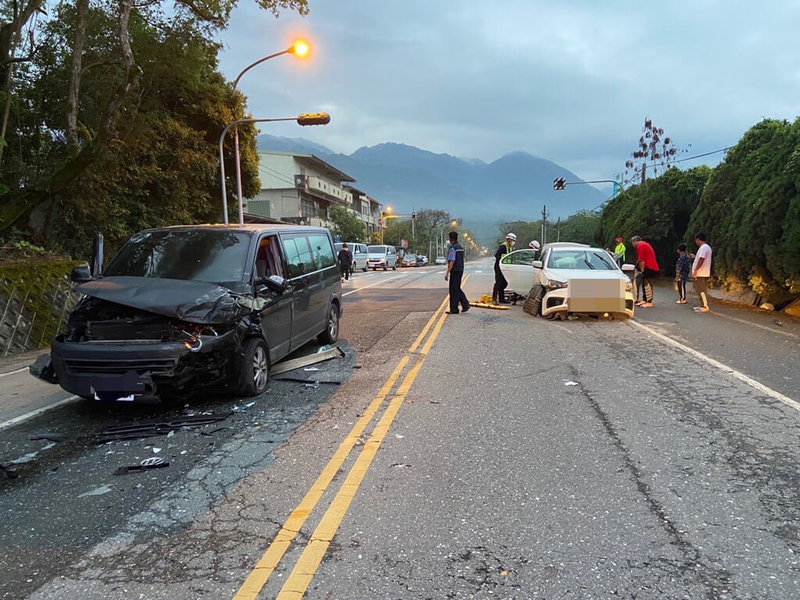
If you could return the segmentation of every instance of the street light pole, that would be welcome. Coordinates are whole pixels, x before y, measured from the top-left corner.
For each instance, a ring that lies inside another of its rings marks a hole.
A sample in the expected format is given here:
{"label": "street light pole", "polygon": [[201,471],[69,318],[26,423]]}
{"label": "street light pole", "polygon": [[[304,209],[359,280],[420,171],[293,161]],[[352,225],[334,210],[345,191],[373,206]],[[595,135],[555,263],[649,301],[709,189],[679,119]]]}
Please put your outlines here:
{"label": "street light pole", "polygon": [[[303,113],[295,117],[272,118],[250,119],[240,119],[228,124],[223,130],[220,136],[218,145],[220,162],[221,184],[224,224],[229,224],[228,218],[226,181],[223,149],[224,139],[227,133],[231,128],[243,123],[277,122],[278,121],[296,121],[300,126],[317,125],[323,125],[330,122],[330,116],[326,113]],[[240,194],[238,203],[239,223],[243,225],[243,202]]]}
{"label": "street light pole", "polygon": [[[308,45],[304,42],[298,41],[290,47],[282,51],[264,57],[250,64],[241,71],[234,81],[233,87],[234,93],[237,89],[238,83],[244,74],[254,67],[268,60],[284,54],[294,54],[298,56],[305,56],[308,52]],[[242,207],[243,203],[241,173],[240,150],[238,128],[234,130],[234,155],[236,171],[236,177],[237,195],[239,206]],[[249,122],[245,120],[241,120],[237,123]],[[227,225],[227,213],[224,219]],[[240,224],[243,218],[240,213]]]}

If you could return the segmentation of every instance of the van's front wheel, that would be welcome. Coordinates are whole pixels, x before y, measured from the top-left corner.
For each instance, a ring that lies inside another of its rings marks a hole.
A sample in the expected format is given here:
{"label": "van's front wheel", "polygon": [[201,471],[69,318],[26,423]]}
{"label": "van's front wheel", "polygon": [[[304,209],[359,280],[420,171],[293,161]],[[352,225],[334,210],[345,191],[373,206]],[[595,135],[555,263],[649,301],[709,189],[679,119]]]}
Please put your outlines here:
{"label": "van's front wheel", "polygon": [[338,305],[332,303],[329,309],[327,322],[325,330],[317,336],[318,341],[323,344],[333,344],[338,340],[339,324],[339,310]]}
{"label": "van's front wheel", "polygon": [[267,346],[263,339],[254,337],[247,340],[244,346],[240,368],[240,375],[241,379],[240,392],[244,397],[250,397],[260,395],[266,390],[269,379],[269,354]]}

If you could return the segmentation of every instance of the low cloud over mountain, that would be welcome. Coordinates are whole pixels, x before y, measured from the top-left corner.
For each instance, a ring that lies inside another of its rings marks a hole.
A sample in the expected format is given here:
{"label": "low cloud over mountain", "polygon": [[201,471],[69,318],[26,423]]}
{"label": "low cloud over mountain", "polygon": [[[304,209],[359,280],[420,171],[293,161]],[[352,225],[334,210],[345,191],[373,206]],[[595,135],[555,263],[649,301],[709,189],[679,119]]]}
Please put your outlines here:
{"label": "low cloud over mountain", "polygon": [[[386,143],[371,147],[363,147],[348,155],[334,153],[323,146],[297,138],[283,138],[263,134],[258,137],[258,150],[313,154],[356,179],[354,186],[386,205],[391,205],[398,214],[405,214],[425,208],[445,210],[467,222],[489,224],[517,220],[533,221],[541,218],[542,208],[546,205],[549,219],[565,218],[579,211],[597,209],[607,198],[606,194],[589,185],[579,184],[581,178],[551,161],[520,152],[513,152],[491,163],[473,159],[464,159],[445,154],[436,154],[411,146],[393,143]],[[570,183],[564,191],[553,191],[553,179],[563,177]]]}

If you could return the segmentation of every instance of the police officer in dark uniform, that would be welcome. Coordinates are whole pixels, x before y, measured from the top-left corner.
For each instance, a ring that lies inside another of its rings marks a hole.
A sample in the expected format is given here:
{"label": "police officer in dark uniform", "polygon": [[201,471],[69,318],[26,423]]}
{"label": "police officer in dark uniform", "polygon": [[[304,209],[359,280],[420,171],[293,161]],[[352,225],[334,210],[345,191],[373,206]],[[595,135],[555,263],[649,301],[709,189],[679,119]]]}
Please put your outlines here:
{"label": "police officer in dark uniform", "polygon": [[500,268],[500,260],[507,254],[511,252],[516,241],[516,235],[508,232],[505,243],[501,244],[495,253],[495,263],[494,267],[495,277],[495,282],[493,290],[493,302],[498,304],[509,303],[505,298],[505,290],[508,284]]}
{"label": "police officer in dark uniform", "polygon": [[449,296],[450,310],[446,312],[449,314],[459,314],[459,305],[460,303],[462,312],[467,312],[470,307],[469,301],[461,288],[464,266],[464,250],[458,242],[458,233],[452,230],[449,234],[451,246],[448,252],[448,256],[447,271],[445,275],[445,280],[449,282]]}

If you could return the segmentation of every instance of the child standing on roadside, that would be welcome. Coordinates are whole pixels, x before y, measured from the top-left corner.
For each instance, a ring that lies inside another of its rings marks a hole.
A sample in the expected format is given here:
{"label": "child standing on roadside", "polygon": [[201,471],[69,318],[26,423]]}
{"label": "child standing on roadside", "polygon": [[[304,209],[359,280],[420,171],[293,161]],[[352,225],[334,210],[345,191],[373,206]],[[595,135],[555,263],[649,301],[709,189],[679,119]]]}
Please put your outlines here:
{"label": "child standing on roadside", "polygon": [[675,278],[679,295],[679,299],[675,303],[682,304],[686,304],[686,284],[688,279],[691,266],[690,258],[686,251],[687,248],[685,244],[680,244],[677,249],[678,256],[675,267]]}

